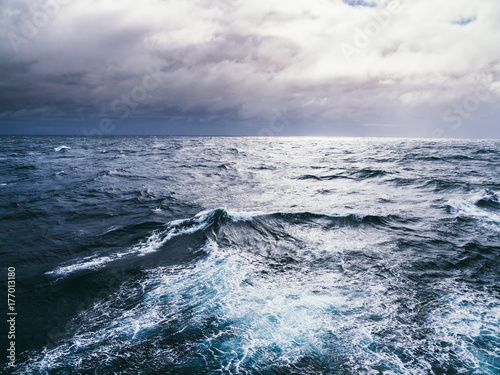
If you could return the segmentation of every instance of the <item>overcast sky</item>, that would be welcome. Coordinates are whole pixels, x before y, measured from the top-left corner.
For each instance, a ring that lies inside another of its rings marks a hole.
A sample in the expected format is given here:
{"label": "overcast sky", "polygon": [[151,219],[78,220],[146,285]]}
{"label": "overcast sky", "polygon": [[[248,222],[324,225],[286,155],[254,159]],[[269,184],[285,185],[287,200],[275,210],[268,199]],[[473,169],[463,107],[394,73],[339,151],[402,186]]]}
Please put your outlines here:
{"label": "overcast sky", "polygon": [[29,0],[0,0],[0,133],[74,134],[166,134],[293,135],[460,137],[500,138],[500,0],[273,0],[140,0]]}

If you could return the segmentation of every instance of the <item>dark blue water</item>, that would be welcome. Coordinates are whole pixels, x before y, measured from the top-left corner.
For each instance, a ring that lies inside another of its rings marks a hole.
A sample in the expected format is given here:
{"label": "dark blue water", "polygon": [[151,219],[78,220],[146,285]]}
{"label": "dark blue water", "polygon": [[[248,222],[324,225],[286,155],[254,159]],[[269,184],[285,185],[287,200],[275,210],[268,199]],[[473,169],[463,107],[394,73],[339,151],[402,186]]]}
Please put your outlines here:
{"label": "dark blue water", "polygon": [[[17,349],[16,374],[500,374],[500,141],[277,138],[138,138],[0,137],[0,203],[2,283],[6,287],[7,267],[16,267]],[[2,350],[5,351],[7,324],[2,323]]]}

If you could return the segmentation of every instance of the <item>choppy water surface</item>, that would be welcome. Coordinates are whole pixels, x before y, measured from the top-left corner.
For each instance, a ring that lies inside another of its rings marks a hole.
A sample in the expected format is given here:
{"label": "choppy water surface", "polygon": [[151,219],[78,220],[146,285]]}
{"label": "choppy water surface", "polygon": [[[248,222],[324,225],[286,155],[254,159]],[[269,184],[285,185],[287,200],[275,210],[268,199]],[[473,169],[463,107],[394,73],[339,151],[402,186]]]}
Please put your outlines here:
{"label": "choppy water surface", "polygon": [[500,194],[500,142],[309,138],[127,138],[5,137],[0,139],[1,264],[17,267],[18,349],[17,374],[104,374],[121,373],[164,374],[500,374]]}

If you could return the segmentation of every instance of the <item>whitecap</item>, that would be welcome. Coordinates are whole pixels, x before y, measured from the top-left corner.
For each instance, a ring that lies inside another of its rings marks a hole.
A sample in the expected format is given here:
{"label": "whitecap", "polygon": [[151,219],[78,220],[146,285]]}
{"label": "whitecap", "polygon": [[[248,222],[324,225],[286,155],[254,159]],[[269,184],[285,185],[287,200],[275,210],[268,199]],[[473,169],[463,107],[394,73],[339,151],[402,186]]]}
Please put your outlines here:
{"label": "whitecap", "polygon": [[71,149],[71,147],[63,145],[61,146],[57,146],[59,147],[54,148],[54,151],[59,152],[63,150],[67,150]]}
{"label": "whitecap", "polygon": [[48,275],[61,276],[65,276],[78,271],[96,269],[104,267],[108,263],[119,260],[126,257],[134,256],[141,256],[158,251],[165,243],[175,237],[192,234],[204,229],[211,225],[213,217],[220,210],[211,210],[200,213],[193,218],[173,221],[167,224],[165,230],[161,231],[153,232],[150,237],[136,245],[124,251],[115,253],[101,257],[88,257],[73,264],[59,267],[52,271],[47,272]]}
{"label": "whitecap", "polygon": [[470,218],[478,220],[481,226],[486,229],[491,230],[500,231],[500,216],[496,212],[480,207],[477,203],[489,196],[485,195],[479,195],[466,199],[450,199],[447,204],[450,212],[456,215],[456,217]]}

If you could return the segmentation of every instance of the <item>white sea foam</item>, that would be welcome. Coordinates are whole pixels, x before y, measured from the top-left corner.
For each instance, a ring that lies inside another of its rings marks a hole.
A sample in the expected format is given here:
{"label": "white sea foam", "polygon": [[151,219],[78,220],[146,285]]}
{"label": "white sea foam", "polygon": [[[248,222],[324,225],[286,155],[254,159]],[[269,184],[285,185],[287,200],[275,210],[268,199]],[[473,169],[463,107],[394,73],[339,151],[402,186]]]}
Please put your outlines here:
{"label": "white sea foam", "polygon": [[227,215],[234,221],[248,221],[253,219],[258,216],[262,216],[266,214],[265,212],[260,211],[240,212],[234,211],[230,211],[226,210]]}
{"label": "white sea foam", "polygon": [[63,145],[61,146],[57,146],[59,147],[54,148],[54,151],[59,152],[63,150],[67,150],[71,149],[71,147]]}
{"label": "white sea foam", "polygon": [[[131,310],[123,310],[120,314],[111,313],[113,302],[130,294],[134,287],[128,283],[109,301],[95,305],[80,316],[81,328],[68,342],[44,354],[44,359],[35,366],[50,362],[54,367],[59,362],[71,361],[73,366],[86,361],[85,355],[100,356],[95,347],[111,356],[122,343],[137,343],[148,338],[155,330],[175,327],[177,334],[186,329],[204,331],[208,321],[214,320],[214,326],[207,331],[202,341],[194,339],[185,343],[193,352],[204,357],[206,361],[216,361],[229,373],[246,372],[253,360],[264,366],[294,367],[305,357],[323,358],[327,366],[330,353],[345,357],[356,371],[362,372],[383,362],[393,363],[396,373],[404,373],[405,367],[394,353],[380,353],[372,350],[371,345],[379,340],[376,333],[383,329],[397,329],[400,323],[394,319],[393,312],[401,296],[388,291],[402,283],[397,278],[386,280],[382,283],[369,273],[362,279],[349,279],[349,267],[342,259],[343,249],[358,248],[363,241],[361,233],[329,232],[331,237],[318,242],[320,228],[313,228],[310,233],[290,232],[295,237],[307,238],[310,245],[295,250],[294,257],[300,265],[285,272],[276,272],[266,256],[251,248],[222,247],[209,239],[204,249],[208,256],[195,264],[153,269],[135,288],[145,292],[142,301]],[[174,347],[162,349],[159,354],[173,361],[182,355]],[[316,266],[324,259],[336,259],[337,266],[324,268]],[[197,216],[201,224],[211,218],[209,212]],[[114,316],[98,325],[98,317]],[[367,318],[372,315],[381,315],[375,323]],[[372,238],[364,243],[367,248],[371,246]],[[177,221],[175,225],[186,224]]]}
{"label": "white sea foam", "polygon": [[86,270],[93,270],[101,268],[107,264],[131,256],[142,256],[158,250],[162,245],[173,237],[178,235],[187,234],[185,233],[178,232],[176,233],[168,233],[165,235],[158,233],[153,233],[146,241],[142,242],[131,248],[121,252],[117,252],[106,256],[98,257],[88,257],[73,264],[59,267],[52,271],[47,272],[48,275],[57,276],[67,276],[75,272]]}
{"label": "white sea foam", "polygon": [[173,238],[179,236],[192,234],[205,229],[212,224],[215,215],[225,216],[234,222],[245,221],[249,221],[256,217],[265,215],[265,213],[257,211],[253,212],[245,212],[229,211],[219,208],[200,212],[192,218],[175,220],[168,223],[165,230],[152,233],[150,237],[136,245],[126,250],[101,257],[88,257],[78,261],[73,264],[59,267],[52,271],[47,272],[47,274],[57,276],[66,276],[74,272],[101,268],[111,262],[119,260],[125,257],[136,256],[143,256],[157,251],[167,242]]}
{"label": "white sea foam", "polygon": [[[459,285],[450,284],[444,287],[455,291],[450,295],[442,298],[440,306],[431,317],[430,324],[433,330],[436,344],[440,342],[448,344],[436,352],[442,361],[446,360],[451,355],[458,355],[462,360],[463,368],[456,368],[458,373],[468,373],[473,369],[479,373],[493,374],[499,371],[498,363],[500,356],[497,345],[500,341],[500,304],[496,298],[484,292],[461,290]],[[474,344],[478,341],[483,343],[480,346]]]}
{"label": "white sea foam", "polygon": [[87,257],[89,258],[84,258],[81,262],[74,264],[59,267],[53,271],[47,272],[48,275],[61,276],[68,275],[72,273],[84,270],[101,268],[107,263],[112,261],[114,259],[111,257],[105,257],[93,258]]}
{"label": "white sea foam", "polygon": [[[479,350],[473,343],[486,336],[498,341],[499,331],[500,306],[492,299],[456,286],[442,285],[428,286],[444,291],[438,308],[426,314],[419,310],[419,299],[411,281],[402,276],[398,269],[406,266],[406,260],[399,255],[385,232],[370,228],[357,229],[349,227],[334,231],[324,229],[320,226],[305,227],[284,223],[282,228],[289,236],[291,243],[260,243],[266,250],[255,248],[253,242],[224,246],[208,239],[203,249],[207,256],[185,266],[160,267],[150,270],[140,280],[126,282],[116,294],[83,312],[75,321],[79,327],[76,333],[55,348],[46,350],[29,365],[33,372],[58,369],[65,363],[75,370],[96,358],[116,358],[124,351],[136,350],[145,344],[174,369],[186,359],[186,348],[196,358],[202,358],[207,363],[218,363],[222,373],[234,374],[252,372],[254,363],[259,365],[258,371],[265,372],[273,368],[296,369],[304,358],[314,358],[329,367],[337,358],[354,373],[376,373],[413,375],[431,373],[436,366],[447,368],[452,360],[464,374],[472,368],[494,375],[498,369],[494,367],[480,369],[481,364],[494,362],[498,355],[493,343]],[[123,255],[142,255],[156,250],[161,244],[178,235],[195,232],[210,225],[217,215],[226,215],[234,220],[250,220],[254,215],[240,215],[219,210],[203,211],[193,218],[169,223],[165,232],[158,232]],[[156,343],[157,331],[175,339],[182,334],[183,347]],[[127,301],[130,295],[142,295],[138,302],[122,303],[128,308],[116,308],[115,301]],[[362,263],[357,259],[359,250],[372,261]],[[336,368],[330,368],[326,373],[336,373]]]}
{"label": "white sea foam", "polygon": [[488,195],[477,195],[467,199],[452,199],[448,201],[448,205],[453,213],[459,217],[473,218],[478,220],[483,228],[495,231],[500,231],[500,215],[495,212],[479,207],[477,204],[480,200],[488,197]]}
{"label": "white sea foam", "polygon": [[192,234],[204,229],[211,224],[210,220],[218,210],[208,210],[200,213],[193,218],[189,219],[184,219],[173,221],[167,224],[165,230],[152,233],[146,240],[126,250],[100,257],[89,257],[79,260],[73,264],[59,267],[52,271],[47,272],[48,275],[59,276],[65,276],[79,271],[96,269],[104,267],[108,263],[119,260],[126,257],[135,256],[143,256],[157,251],[167,242],[173,238],[179,236]]}

